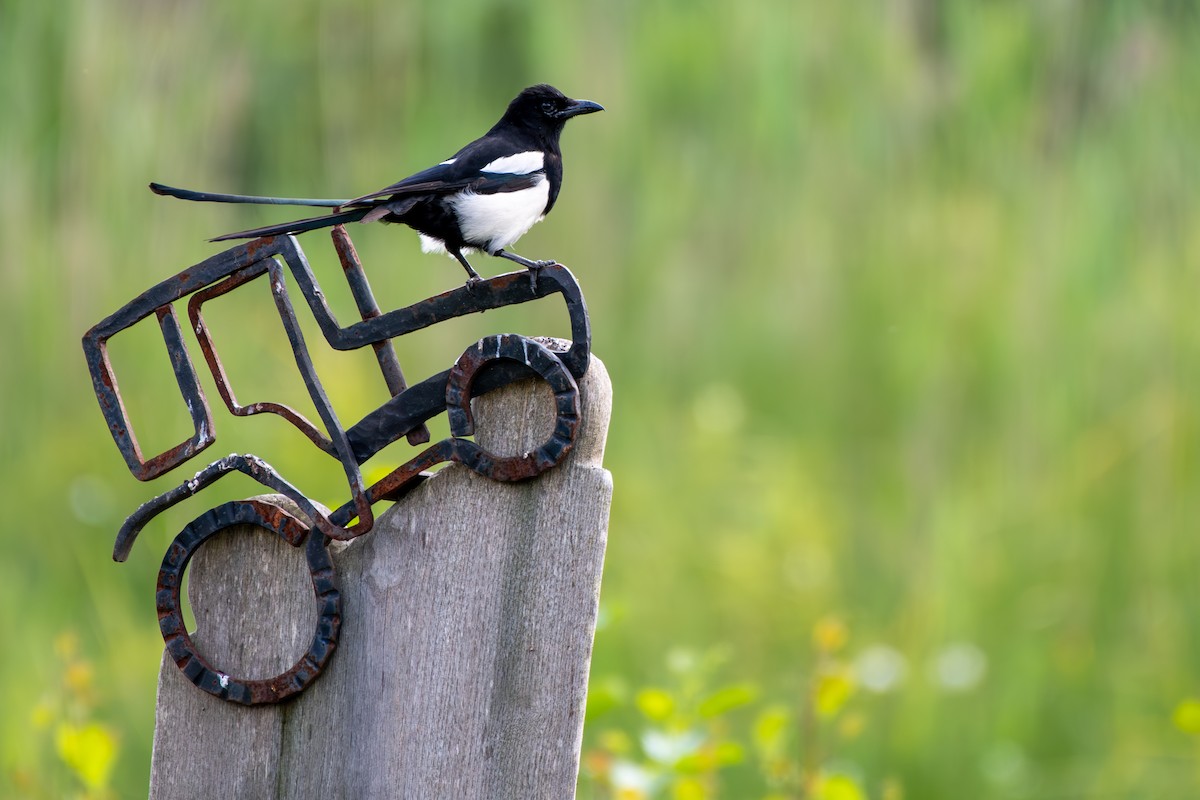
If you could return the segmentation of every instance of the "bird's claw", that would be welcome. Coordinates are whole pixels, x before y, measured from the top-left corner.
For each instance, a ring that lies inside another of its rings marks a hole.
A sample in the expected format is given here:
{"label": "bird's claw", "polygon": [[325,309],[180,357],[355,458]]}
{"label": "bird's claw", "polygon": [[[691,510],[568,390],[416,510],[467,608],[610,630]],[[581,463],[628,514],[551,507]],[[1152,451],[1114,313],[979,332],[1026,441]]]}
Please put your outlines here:
{"label": "bird's claw", "polygon": [[531,292],[536,293],[538,289],[538,277],[541,269],[553,266],[557,266],[557,262],[552,260],[540,260],[532,262],[526,267],[530,278]]}
{"label": "bird's claw", "polygon": [[482,278],[478,275],[472,275],[466,280],[465,285],[466,289],[470,292],[473,292],[478,285],[482,282]]}

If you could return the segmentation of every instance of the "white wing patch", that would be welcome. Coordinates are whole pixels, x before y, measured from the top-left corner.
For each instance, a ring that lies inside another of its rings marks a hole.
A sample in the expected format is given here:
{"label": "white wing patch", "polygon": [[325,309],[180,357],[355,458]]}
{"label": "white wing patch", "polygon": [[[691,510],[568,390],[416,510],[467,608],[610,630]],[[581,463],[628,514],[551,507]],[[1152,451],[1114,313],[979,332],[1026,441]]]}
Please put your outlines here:
{"label": "white wing patch", "polygon": [[[460,230],[465,241],[492,254],[513,244],[544,216],[549,196],[549,182],[544,176],[540,176],[532,187],[518,191],[489,194],[462,193],[450,200],[458,217]],[[539,161],[542,153],[537,153]]]}
{"label": "white wing patch", "polygon": [[449,165],[455,163],[456,159],[457,158],[451,158],[439,163],[439,165]]}
{"label": "white wing patch", "polygon": [[528,151],[498,158],[482,167],[481,171],[488,173],[497,173],[521,175],[536,172],[544,168],[544,153],[540,151]]}

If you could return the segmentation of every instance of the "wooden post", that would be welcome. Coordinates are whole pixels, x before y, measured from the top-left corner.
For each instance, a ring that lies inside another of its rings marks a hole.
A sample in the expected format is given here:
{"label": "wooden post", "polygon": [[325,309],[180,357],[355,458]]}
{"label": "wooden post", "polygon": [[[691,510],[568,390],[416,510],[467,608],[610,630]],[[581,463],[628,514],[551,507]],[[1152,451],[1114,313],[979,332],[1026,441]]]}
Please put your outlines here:
{"label": "wooden post", "polygon": [[[219,798],[355,798],[555,799],[574,798],[583,726],[583,713],[611,495],[611,476],[601,465],[611,406],[611,385],[603,365],[595,357],[581,383],[583,417],[577,444],[562,464],[532,482],[500,484],[457,466],[448,467],[379,517],[374,532],[347,545],[332,545],[344,607],[339,647],[324,675],[295,701],[274,706],[238,707],[197,690],[165,657],[160,673],[150,791],[151,800]],[[316,615],[303,552],[266,533],[248,528],[223,532],[199,550],[189,570],[189,595],[197,622],[193,639],[200,651],[231,674],[264,678],[288,668],[307,647]],[[500,455],[522,452],[546,438],[553,420],[551,395],[543,382],[528,380],[476,399],[477,442]]]}

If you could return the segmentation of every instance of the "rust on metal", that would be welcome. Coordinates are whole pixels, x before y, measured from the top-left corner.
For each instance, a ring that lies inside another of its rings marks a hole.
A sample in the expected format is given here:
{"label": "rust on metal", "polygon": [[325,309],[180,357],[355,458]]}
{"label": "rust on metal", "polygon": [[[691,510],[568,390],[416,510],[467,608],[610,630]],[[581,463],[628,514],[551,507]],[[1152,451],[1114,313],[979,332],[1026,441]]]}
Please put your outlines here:
{"label": "rust on metal", "polygon": [[[372,531],[375,502],[399,500],[429,476],[428,470],[442,462],[458,463],[496,481],[528,480],[562,462],[576,442],[580,420],[578,380],[586,370],[590,353],[590,324],[580,287],[566,267],[555,264],[538,269],[536,281],[526,272],[509,273],[457,288],[400,309],[381,312],[348,234],[340,225],[332,228],[332,240],[361,320],[343,327],[335,318],[297,240],[291,236],[264,237],[224,251],[155,285],[86,332],[83,346],[97,399],[115,442],[132,474],[141,480],[153,479],[183,464],[215,441],[213,420],[173,305],[186,297],[189,322],[225,407],[237,418],[269,413],[283,418],[343,467],[350,498],[328,514],[269,464],[253,454],[232,454],[206,465],[191,478],[145,502],[125,520],[114,545],[114,560],[125,561],[143,526],[165,510],[193,496],[226,475],[238,472],[295,502],[302,516],[296,516],[275,505],[255,500],[222,504],[196,518],[171,544],[159,575],[158,608],[164,641],[176,664],[198,687],[224,699],[245,704],[277,702],[302,692],[320,673],[335,648],[341,620],[336,582],[326,548],[329,539],[348,540]],[[237,524],[255,525],[306,549],[320,616],[310,649],[288,672],[264,681],[241,680],[218,671],[194,649],[179,612],[179,590],[184,569],[197,548],[218,531]],[[299,372],[321,422],[312,422],[288,405],[269,401],[239,403],[203,314],[204,303],[265,277]],[[157,318],[178,387],[193,423],[192,437],[147,459],[138,445],[107,351],[108,339],[153,314]],[[570,341],[507,334],[488,336],[469,346],[449,369],[410,385],[401,370],[392,340],[454,318],[557,295],[564,301],[571,328]],[[550,438],[528,453],[501,457],[487,451],[468,438],[475,432],[470,399],[525,377],[542,378],[554,393],[555,423]],[[328,344],[336,350],[371,348],[391,398],[352,425],[343,424],[332,405],[315,368],[290,295],[288,272]],[[452,436],[429,446],[368,487],[360,465],[403,437],[413,446],[430,442],[426,422],[444,411],[448,416]]]}

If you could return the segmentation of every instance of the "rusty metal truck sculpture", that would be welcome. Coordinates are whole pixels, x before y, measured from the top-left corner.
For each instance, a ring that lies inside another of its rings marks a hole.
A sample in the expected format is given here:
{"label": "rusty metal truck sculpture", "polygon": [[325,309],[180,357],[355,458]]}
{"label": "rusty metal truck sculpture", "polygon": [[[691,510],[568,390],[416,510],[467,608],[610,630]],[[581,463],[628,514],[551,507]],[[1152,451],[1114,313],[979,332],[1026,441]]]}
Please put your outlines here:
{"label": "rusty metal truck sculpture", "polygon": [[[340,596],[327,546],[330,540],[348,540],[369,533],[375,522],[374,503],[398,500],[428,476],[434,465],[453,461],[497,481],[518,481],[535,476],[560,463],[574,445],[580,421],[579,379],[587,368],[590,350],[589,320],[580,287],[568,269],[556,264],[481,280],[394,311],[380,311],[348,234],[338,225],[331,236],[362,320],[344,327],[336,320],[297,240],[289,235],[260,238],[221,253],[160,282],[90,329],[82,341],[95,392],[112,436],[134,477],[144,481],[158,477],[191,460],[215,441],[214,419],[186,343],[174,303],[186,298],[190,325],[224,404],[234,416],[276,413],[305,434],[319,451],[341,463],[351,499],[327,513],[265,461],[251,454],[232,454],[210,463],[189,479],[146,502],[130,515],[117,535],[113,559],[124,562],[142,528],[159,513],[200,492],[227,474],[238,471],[294,502],[300,514],[263,499],[226,502],[201,514],[178,534],[167,550],[157,580],[156,599],[160,628],[172,660],[197,687],[220,698],[242,704],[276,703],[299,694],[317,678],[336,648],[341,621]],[[181,610],[182,575],[195,551],[215,534],[234,525],[252,525],[274,533],[305,552],[318,608],[318,622],[308,650],[289,670],[266,680],[240,679],[223,673],[196,650],[187,632]],[[272,402],[238,403],[202,314],[205,303],[265,276],[298,367],[321,422],[316,425],[288,406]],[[107,340],[152,315],[156,317],[193,430],[191,438],[150,457],[139,448],[108,354]],[[560,294],[570,317],[571,341],[504,334],[484,337],[467,348],[450,369],[408,386],[391,340],[457,317]],[[532,452],[505,458],[488,452],[468,438],[473,432],[471,398],[526,377],[541,377],[553,390],[556,416],[552,435]],[[327,341],[336,351],[372,347],[391,398],[353,425],[344,426],[331,405],[310,356],[289,291],[289,272]],[[402,437],[414,446],[430,442],[426,421],[445,411],[452,436],[431,445],[370,486],[364,481],[361,464]]]}

